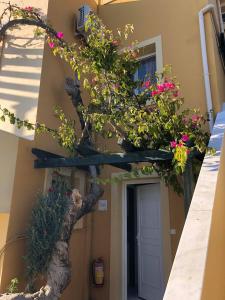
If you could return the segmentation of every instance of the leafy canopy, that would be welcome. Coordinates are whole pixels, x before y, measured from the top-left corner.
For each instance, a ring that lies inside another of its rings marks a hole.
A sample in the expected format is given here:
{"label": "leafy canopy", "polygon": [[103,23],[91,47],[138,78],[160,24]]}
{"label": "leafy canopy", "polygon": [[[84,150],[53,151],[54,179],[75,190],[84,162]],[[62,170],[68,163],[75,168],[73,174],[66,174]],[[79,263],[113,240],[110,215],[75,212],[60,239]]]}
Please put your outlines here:
{"label": "leafy canopy", "polygon": [[[157,80],[152,82],[149,73],[143,81],[135,80],[134,75],[139,65],[137,58],[139,54],[136,43],[128,47],[123,47],[123,43],[134,30],[133,25],[126,25],[123,31],[119,29],[114,35],[93,12],[91,13],[85,25],[86,38],[76,43],[69,44],[63,38],[63,33],[54,31],[48,23],[46,29],[38,27],[37,34],[47,36],[46,40],[54,55],[58,56],[68,63],[79,78],[82,88],[88,92],[89,101],[85,106],[82,102],[77,109],[82,113],[86,124],[90,123],[92,128],[91,136],[94,132],[105,138],[115,138],[119,141],[125,141],[137,150],[156,149],[173,152],[174,157],[172,162],[153,164],[149,167],[142,168],[143,172],[150,172],[155,171],[169,183],[177,186],[177,177],[184,172],[187,158],[197,151],[203,153],[207,150],[208,133],[204,131],[206,120],[197,109],[183,109],[184,99],[179,96],[179,83],[172,75],[170,66],[165,67],[162,73],[156,74]],[[1,119],[9,118],[11,123],[15,124],[19,127],[24,126],[30,129],[34,129],[38,132],[48,132],[57,139],[60,145],[74,155],[75,147],[79,144],[81,137],[76,129],[75,121],[67,118],[61,109],[57,107],[56,114],[61,123],[58,129],[49,129],[43,124],[31,124],[27,121],[22,121],[6,109],[2,109]],[[21,18],[43,22],[39,11],[32,7],[20,8],[15,6],[12,10],[14,19]]]}

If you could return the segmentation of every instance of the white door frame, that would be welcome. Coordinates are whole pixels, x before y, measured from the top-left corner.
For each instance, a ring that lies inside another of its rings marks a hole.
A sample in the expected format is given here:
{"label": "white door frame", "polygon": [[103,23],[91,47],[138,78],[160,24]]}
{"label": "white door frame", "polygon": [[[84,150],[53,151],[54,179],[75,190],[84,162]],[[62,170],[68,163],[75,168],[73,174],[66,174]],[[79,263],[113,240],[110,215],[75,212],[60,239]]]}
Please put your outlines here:
{"label": "white door frame", "polygon": [[122,300],[127,300],[127,186],[134,184],[143,184],[160,183],[160,195],[161,195],[160,199],[161,219],[163,223],[162,228],[163,249],[164,249],[163,253],[164,271],[164,286],[169,276],[168,272],[172,264],[171,256],[170,233],[169,208],[168,189],[165,185],[159,178],[154,178],[150,177],[145,179],[142,178],[133,180],[125,181],[122,184],[122,194],[123,192],[122,199],[122,242],[121,240],[122,248]]}

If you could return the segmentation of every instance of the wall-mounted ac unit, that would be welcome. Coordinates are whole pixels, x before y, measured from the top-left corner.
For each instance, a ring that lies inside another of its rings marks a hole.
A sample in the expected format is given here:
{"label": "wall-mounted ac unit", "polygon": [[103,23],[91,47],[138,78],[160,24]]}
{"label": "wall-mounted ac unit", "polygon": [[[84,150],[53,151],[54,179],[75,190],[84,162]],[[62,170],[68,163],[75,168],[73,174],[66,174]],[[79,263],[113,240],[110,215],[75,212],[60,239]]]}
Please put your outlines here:
{"label": "wall-mounted ac unit", "polygon": [[84,33],[85,29],[85,23],[87,20],[89,13],[90,15],[91,9],[88,5],[84,5],[78,9],[77,17],[76,20],[77,20],[76,23],[76,29],[77,33],[81,33],[80,34]]}

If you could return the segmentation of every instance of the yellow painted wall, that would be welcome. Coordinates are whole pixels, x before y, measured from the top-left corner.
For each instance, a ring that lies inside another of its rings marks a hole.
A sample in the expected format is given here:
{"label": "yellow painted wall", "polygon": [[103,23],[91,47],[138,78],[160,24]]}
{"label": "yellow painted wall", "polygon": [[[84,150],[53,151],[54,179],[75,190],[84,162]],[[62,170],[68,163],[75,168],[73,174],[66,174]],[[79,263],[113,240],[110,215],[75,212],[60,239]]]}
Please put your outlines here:
{"label": "yellow painted wall", "polygon": [[184,209],[184,202],[183,197],[177,195],[171,187],[169,190],[169,196],[170,202],[169,200],[170,208],[170,228],[176,230],[176,234],[172,235],[171,236],[171,245],[172,259],[174,259],[176,253],[180,238],[183,228],[185,216]]}
{"label": "yellow painted wall", "polygon": [[120,0],[101,6],[99,10],[100,16],[108,26],[116,30],[117,27],[121,27],[128,23],[133,24],[135,30],[131,39],[141,41],[160,35],[162,36],[163,60],[164,64],[172,64],[173,71],[181,83],[181,89],[184,96],[186,106],[193,107],[198,106],[204,112],[206,109],[204,97],[203,72],[201,62],[201,54],[199,29],[198,20],[198,11],[205,5],[207,1],[193,1],[195,0],[186,1],[174,0],[172,5],[170,1],[158,0],[158,2],[146,0]]}
{"label": "yellow painted wall", "polygon": [[4,249],[6,238],[7,231],[9,218],[9,214],[7,213],[0,213],[0,277],[2,273],[2,264],[4,257]]}
{"label": "yellow painted wall", "polygon": [[0,132],[0,167],[1,165],[0,172],[0,213],[7,213],[9,212],[11,200],[14,181],[14,177],[16,164],[17,154],[18,142],[18,138],[15,136],[11,134],[1,131]]}

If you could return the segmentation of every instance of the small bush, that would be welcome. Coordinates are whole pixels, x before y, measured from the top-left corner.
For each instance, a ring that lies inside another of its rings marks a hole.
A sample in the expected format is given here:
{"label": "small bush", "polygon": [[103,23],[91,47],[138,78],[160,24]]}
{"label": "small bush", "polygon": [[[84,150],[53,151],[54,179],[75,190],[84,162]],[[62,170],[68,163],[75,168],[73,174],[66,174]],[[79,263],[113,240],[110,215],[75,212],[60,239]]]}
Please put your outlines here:
{"label": "small bush", "polygon": [[30,288],[34,286],[34,282],[39,274],[44,274],[46,271],[52,256],[55,245],[60,236],[64,217],[67,211],[70,192],[71,191],[68,185],[61,176],[57,175],[56,174],[51,187],[48,191],[46,195],[39,195],[37,203],[33,209],[30,224],[27,233],[27,253],[25,257],[27,268],[27,276]]}

